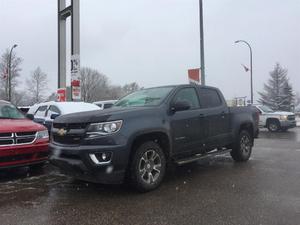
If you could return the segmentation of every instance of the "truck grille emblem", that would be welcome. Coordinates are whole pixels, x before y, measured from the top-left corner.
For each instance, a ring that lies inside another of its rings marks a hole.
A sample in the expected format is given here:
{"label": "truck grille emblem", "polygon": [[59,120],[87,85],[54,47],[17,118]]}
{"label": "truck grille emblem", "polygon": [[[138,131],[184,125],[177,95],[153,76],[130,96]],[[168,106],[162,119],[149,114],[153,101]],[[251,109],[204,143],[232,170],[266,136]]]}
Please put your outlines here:
{"label": "truck grille emblem", "polygon": [[63,128],[62,128],[58,130],[57,133],[59,136],[65,136],[67,132],[68,131]]}

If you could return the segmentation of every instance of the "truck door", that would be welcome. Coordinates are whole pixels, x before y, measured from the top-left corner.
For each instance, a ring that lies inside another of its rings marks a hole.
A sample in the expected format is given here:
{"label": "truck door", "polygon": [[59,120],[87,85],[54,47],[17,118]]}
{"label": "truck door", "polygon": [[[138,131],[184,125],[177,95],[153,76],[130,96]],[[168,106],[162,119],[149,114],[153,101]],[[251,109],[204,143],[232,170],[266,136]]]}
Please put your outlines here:
{"label": "truck door", "polygon": [[171,116],[170,120],[173,145],[174,153],[177,154],[190,152],[199,151],[199,147],[203,146],[202,145],[203,139],[203,127],[201,127],[200,107],[198,95],[196,89],[193,87],[188,87],[179,89],[171,101],[170,107],[175,103],[179,101],[188,101],[191,107],[187,110],[174,112]]}
{"label": "truck door", "polygon": [[209,148],[212,148],[224,145],[230,140],[230,115],[228,107],[222,99],[217,90],[213,88],[199,88],[199,94],[202,113],[206,120],[206,126],[208,130],[207,133],[207,137],[205,145]]}

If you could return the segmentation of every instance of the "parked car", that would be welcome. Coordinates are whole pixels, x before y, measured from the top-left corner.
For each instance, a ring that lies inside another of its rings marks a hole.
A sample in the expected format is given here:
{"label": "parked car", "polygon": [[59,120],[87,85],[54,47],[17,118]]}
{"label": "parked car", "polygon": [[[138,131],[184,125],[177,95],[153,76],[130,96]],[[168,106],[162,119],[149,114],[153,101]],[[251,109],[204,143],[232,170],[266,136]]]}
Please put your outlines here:
{"label": "parked car", "polygon": [[43,164],[48,158],[48,147],[49,137],[47,129],[43,126],[32,121],[26,118],[23,113],[14,106],[8,102],[0,100],[0,169],[7,168],[23,166],[29,166],[32,168],[40,168]]}
{"label": "parked car", "polygon": [[118,101],[116,100],[104,100],[106,101],[101,101],[93,102],[93,104],[95,104],[100,107],[101,110],[105,109],[110,108]]}
{"label": "parked car", "polygon": [[27,114],[30,108],[30,106],[19,106],[18,108],[25,116]]}
{"label": "parked car", "polygon": [[54,120],[52,132],[52,141],[50,145],[51,154],[50,159],[53,164],[60,168],[63,172],[82,180],[103,183],[118,183],[123,182],[125,177],[140,191],[149,191],[158,187],[162,181],[166,171],[167,162],[173,162],[180,165],[219,154],[230,153],[235,161],[244,162],[248,160],[251,154],[255,134],[258,128],[258,111],[253,107],[228,107],[221,92],[216,88],[204,86],[184,85],[168,86],[139,90],[119,100],[112,108],[105,110],[71,114],[58,117]]}
{"label": "parked car", "polygon": [[34,121],[43,125],[50,131],[52,125],[53,119],[57,117],[57,116],[78,112],[82,112],[95,110],[99,110],[99,107],[95,105],[90,103],[80,102],[58,102],[50,101],[52,102],[48,102],[37,104],[31,107],[28,112],[29,115],[32,115]]}
{"label": "parked car", "polygon": [[259,126],[262,127],[268,128],[268,130],[272,132],[276,132],[280,130],[285,131],[289,130],[288,129],[296,127],[296,118],[294,113],[288,112],[278,111],[274,111],[268,107],[263,105],[253,105],[259,110],[260,114]]}

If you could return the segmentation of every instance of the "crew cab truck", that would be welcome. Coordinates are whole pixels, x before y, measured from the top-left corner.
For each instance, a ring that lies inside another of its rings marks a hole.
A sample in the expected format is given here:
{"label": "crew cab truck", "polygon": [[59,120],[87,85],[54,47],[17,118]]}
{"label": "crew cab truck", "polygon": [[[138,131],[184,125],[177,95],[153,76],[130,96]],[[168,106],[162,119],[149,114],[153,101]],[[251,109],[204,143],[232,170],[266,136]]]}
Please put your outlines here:
{"label": "crew cab truck", "polygon": [[214,155],[230,152],[233,159],[239,162],[244,162],[248,160],[251,154],[254,138],[258,125],[258,113],[253,107],[228,108],[222,94],[217,88],[192,85],[178,85],[144,89],[133,93],[121,99],[111,108],[100,111],[95,111],[65,115],[59,117],[54,120],[51,134],[52,138],[50,145],[50,161],[64,172],[78,179],[94,182],[105,183],[121,183],[125,180],[130,182],[138,190],[143,192],[152,190],[159,186],[165,174],[167,164],[174,163],[181,165]]}
{"label": "crew cab truck", "polygon": [[8,102],[0,100],[0,169],[5,169],[15,167],[25,166],[29,166],[33,169],[37,169],[41,168],[45,161],[47,161],[49,153],[48,148],[49,141],[49,137],[47,129],[43,126],[34,122],[31,120],[26,118],[21,111],[20,111],[14,106]]}
{"label": "crew cab truck", "polygon": [[259,127],[266,128],[271,132],[286,131],[291,128],[297,127],[296,126],[296,117],[294,113],[288,112],[278,111],[274,111],[268,107],[263,105],[254,105],[258,110],[260,114]]}

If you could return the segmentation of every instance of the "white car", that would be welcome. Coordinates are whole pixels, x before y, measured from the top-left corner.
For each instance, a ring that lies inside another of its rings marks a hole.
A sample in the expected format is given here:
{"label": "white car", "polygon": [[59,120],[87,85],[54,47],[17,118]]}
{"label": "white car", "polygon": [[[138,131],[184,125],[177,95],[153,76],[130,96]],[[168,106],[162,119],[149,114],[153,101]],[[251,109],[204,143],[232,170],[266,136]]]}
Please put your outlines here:
{"label": "white car", "polygon": [[292,128],[296,127],[296,125],[295,114],[290,112],[276,111],[278,112],[273,111],[273,110],[266,106],[260,105],[254,105],[259,111],[260,115],[259,124],[260,127],[264,127],[268,128],[268,130],[272,132],[276,132],[280,130],[285,131],[286,131],[290,128]]}
{"label": "white car", "polygon": [[94,102],[92,103],[100,107],[101,110],[108,108],[111,108],[117,100],[106,100],[104,101],[100,101]]}
{"label": "white car", "polygon": [[59,102],[49,101],[51,102],[47,102],[36,104],[30,108],[27,114],[28,115],[32,115],[34,121],[39,123],[42,124],[47,127],[50,132],[53,120],[58,116],[72,113],[90,111],[97,110],[101,109],[96,105],[91,103],[79,102]]}

